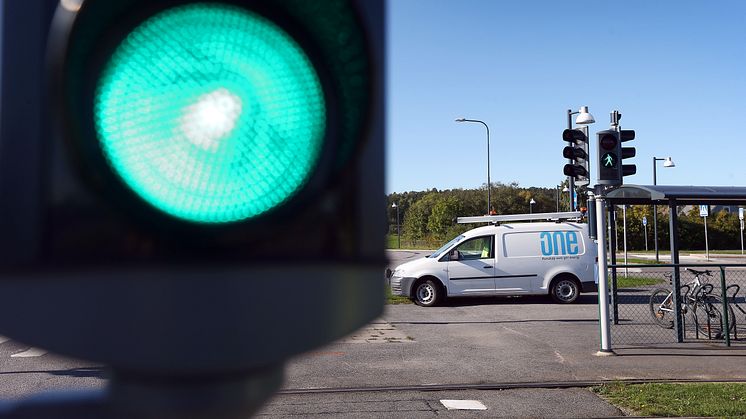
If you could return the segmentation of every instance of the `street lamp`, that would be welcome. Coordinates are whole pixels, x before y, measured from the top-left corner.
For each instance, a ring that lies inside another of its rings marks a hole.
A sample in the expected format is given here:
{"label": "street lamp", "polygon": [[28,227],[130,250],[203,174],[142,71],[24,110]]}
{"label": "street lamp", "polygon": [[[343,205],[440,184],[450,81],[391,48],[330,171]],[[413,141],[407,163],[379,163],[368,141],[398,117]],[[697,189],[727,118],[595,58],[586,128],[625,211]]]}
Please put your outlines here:
{"label": "street lamp", "polygon": [[530,205],[530,213],[532,213],[532,206],[537,203],[536,202],[533,198],[531,198],[529,203]]}
{"label": "street lamp", "polygon": [[[579,125],[585,125],[595,123],[595,119],[588,111],[588,106],[582,106],[578,112],[574,112],[570,109],[567,110],[567,119],[568,123],[567,128],[572,130],[572,115],[578,114],[575,123]],[[573,176],[568,176],[570,193],[569,197],[570,207],[570,211],[575,211],[574,200],[575,188]],[[568,163],[572,164],[573,160],[568,158]],[[590,179],[590,172],[588,176]]]}
{"label": "street lamp", "polygon": [[398,247],[400,250],[401,246],[401,240],[399,216],[399,208],[396,203],[393,203],[391,207],[396,209],[397,229],[398,243]]}
{"label": "street lamp", "polygon": [[[653,157],[653,185],[657,185],[656,161],[664,161],[663,166],[667,168],[671,167],[675,167],[675,165],[671,158],[672,157],[663,158],[659,158]],[[657,233],[657,208],[655,204],[653,204],[653,218],[654,226],[653,224],[654,236],[655,248],[656,262],[659,262],[658,236]]]}
{"label": "street lamp", "polygon": [[487,215],[491,214],[491,192],[490,169],[490,142],[489,127],[484,121],[472,119],[467,119],[462,117],[455,119],[455,122],[462,122],[481,123],[486,128],[487,136],[487,195],[488,193],[487,202]]}

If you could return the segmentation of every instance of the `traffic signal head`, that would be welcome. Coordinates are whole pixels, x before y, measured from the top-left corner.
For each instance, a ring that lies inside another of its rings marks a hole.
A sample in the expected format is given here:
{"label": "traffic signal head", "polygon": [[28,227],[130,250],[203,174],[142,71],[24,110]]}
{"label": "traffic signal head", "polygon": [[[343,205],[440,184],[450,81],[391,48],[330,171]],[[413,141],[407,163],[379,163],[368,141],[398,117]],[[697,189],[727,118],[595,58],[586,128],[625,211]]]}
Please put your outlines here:
{"label": "traffic signal head", "polygon": [[[53,351],[152,375],[232,373],[279,366],[287,357],[341,337],[381,314],[384,218],[379,210],[383,195],[383,3],[360,0],[299,1],[295,0],[118,0],[50,1],[4,1],[2,96],[0,135],[0,295],[14,295],[14,300],[0,305],[0,333]],[[7,315],[23,306],[37,314],[23,319]],[[224,349],[219,356],[209,355],[215,344]]]}
{"label": "traffic signal head", "polygon": [[565,129],[562,136],[564,141],[571,143],[563,148],[563,157],[571,161],[563,167],[563,173],[567,176],[573,176],[576,185],[581,186],[589,184],[590,169],[589,164],[588,131],[587,127],[572,129]]}
{"label": "traffic signal head", "polygon": [[636,165],[623,165],[623,159],[634,157],[636,153],[635,147],[622,147],[623,142],[630,141],[635,138],[635,131],[631,130],[605,130],[597,133],[598,141],[599,173],[598,183],[602,185],[619,185],[623,184],[623,177],[636,174]]}
{"label": "traffic signal head", "polygon": [[619,156],[620,152],[620,148],[619,133],[614,130],[605,130],[597,133],[598,143],[598,159],[599,169],[598,184],[603,185],[621,185],[622,180],[621,176]]}

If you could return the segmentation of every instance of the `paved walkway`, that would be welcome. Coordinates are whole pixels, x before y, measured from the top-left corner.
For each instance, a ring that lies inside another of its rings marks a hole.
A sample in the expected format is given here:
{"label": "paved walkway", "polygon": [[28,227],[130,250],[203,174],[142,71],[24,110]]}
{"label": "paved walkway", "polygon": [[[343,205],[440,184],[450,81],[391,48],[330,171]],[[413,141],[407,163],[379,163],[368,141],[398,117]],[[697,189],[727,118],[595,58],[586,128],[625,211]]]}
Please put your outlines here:
{"label": "paved walkway", "polygon": [[[588,383],[621,380],[746,380],[746,347],[727,348],[719,344],[701,343],[675,344],[652,347],[619,347],[615,357],[599,357],[595,355],[598,345],[597,307],[593,296],[585,296],[579,304],[568,306],[551,304],[539,297],[452,301],[449,306],[425,309],[412,305],[387,306],[386,314],[372,326],[356,335],[300,357],[289,364],[284,394],[278,395],[261,413],[262,417],[382,417],[398,418],[447,416],[452,417],[614,417],[623,414],[587,389]],[[449,411],[441,399],[474,400],[483,404],[487,410]],[[567,385],[578,388],[555,389]]]}

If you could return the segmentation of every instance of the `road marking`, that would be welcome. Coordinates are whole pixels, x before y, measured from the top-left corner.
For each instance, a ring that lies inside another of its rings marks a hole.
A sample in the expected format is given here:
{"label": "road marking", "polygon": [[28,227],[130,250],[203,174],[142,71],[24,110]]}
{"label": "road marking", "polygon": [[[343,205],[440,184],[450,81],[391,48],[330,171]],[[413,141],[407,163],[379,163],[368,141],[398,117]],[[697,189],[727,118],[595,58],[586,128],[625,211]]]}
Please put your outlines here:
{"label": "road marking", "polygon": [[449,410],[487,410],[487,407],[481,402],[477,400],[440,400],[441,404],[442,404]]}
{"label": "road marking", "polygon": [[0,344],[4,343],[10,340],[11,339],[3,336],[0,336]]}
{"label": "road marking", "polygon": [[38,357],[45,355],[48,351],[38,348],[34,348],[32,347],[25,351],[11,355],[11,357],[17,358]]}

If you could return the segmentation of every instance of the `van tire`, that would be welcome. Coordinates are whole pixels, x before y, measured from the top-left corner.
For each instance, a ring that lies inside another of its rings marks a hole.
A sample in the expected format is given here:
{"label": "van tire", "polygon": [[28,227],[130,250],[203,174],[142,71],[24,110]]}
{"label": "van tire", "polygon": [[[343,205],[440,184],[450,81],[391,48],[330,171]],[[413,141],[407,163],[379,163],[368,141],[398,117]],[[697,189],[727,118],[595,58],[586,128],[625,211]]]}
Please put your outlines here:
{"label": "van tire", "polygon": [[436,280],[430,279],[422,280],[417,282],[414,288],[413,297],[415,304],[424,307],[431,307],[439,304],[443,297],[443,291],[441,286]]}
{"label": "van tire", "polygon": [[568,275],[562,275],[553,280],[550,287],[550,296],[555,303],[566,304],[574,303],[580,295],[580,285],[577,279]]}

